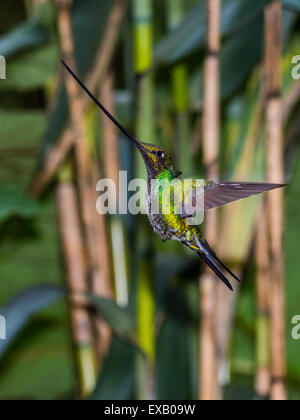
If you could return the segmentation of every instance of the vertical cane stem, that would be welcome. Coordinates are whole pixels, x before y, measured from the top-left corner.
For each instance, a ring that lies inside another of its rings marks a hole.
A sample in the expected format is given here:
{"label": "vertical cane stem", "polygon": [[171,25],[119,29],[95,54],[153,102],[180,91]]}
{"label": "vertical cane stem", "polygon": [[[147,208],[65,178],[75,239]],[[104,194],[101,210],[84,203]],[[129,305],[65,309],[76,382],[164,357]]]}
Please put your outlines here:
{"label": "vertical cane stem", "polygon": [[[151,241],[149,244],[148,224],[147,226],[140,224],[139,244],[145,254],[140,260],[139,265],[137,284],[137,327],[138,341],[139,345],[144,351],[147,356],[146,363],[139,355],[137,362],[138,397],[141,399],[150,399],[154,397],[154,388],[153,372],[155,363],[154,359],[155,353],[155,323],[154,319],[155,311],[155,306],[153,284],[153,273],[151,261]],[[154,125],[153,121],[154,105],[154,93],[152,75],[145,75],[152,65],[153,32],[152,21],[152,0],[133,0],[133,6],[135,37],[135,73],[141,77],[138,84],[137,113],[137,137],[145,141],[154,138]],[[138,163],[137,173],[139,177],[145,177],[145,170],[143,162],[139,158]]]}
{"label": "vertical cane stem", "polygon": [[[219,107],[220,86],[219,73],[220,23],[220,16],[221,0],[207,0],[207,48],[204,66],[204,105],[203,128],[203,158],[207,177],[212,180],[218,178],[219,135],[220,116]],[[206,269],[200,280],[201,296],[201,306],[202,322],[200,334],[200,383],[199,398],[203,400],[215,400],[217,388],[217,359],[215,326],[216,282],[213,273]],[[217,241],[217,211],[215,210],[206,215],[206,238],[213,248]]]}
{"label": "vertical cane stem", "polygon": [[[128,286],[127,251],[126,239],[122,219],[118,216],[110,216],[110,226],[112,249],[112,262],[114,267],[115,293],[117,303],[122,306],[128,305]],[[116,188],[117,196],[119,196],[119,180],[120,164],[118,130],[105,115],[101,112],[101,118],[103,145],[105,153],[103,161],[104,167],[104,173],[107,178],[114,181]],[[116,115],[116,111],[114,101],[114,74],[107,74],[100,89],[100,94],[101,100],[112,115]]]}
{"label": "vertical cane stem", "polygon": [[[284,217],[284,204],[283,189],[278,189],[268,194],[268,213],[269,221],[271,262],[271,302],[270,306],[271,324],[271,347],[272,375],[271,398],[275,400],[283,400],[287,398],[285,382],[286,372],[285,327],[284,269],[283,244],[282,240]],[[282,50],[282,6],[280,1],[276,0],[265,8],[265,74],[267,101],[266,112],[267,140],[267,174],[269,182],[280,183],[284,182],[282,115],[282,105],[280,96],[281,86],[281,76],[280,65]]]}
{"label": "vertical cane stem", "polygon": [[[110,282],[110,276],[108,272],[109,264],[107,255],[103,263],[103,258],[104,246],[107,242],[103,217],[100,221],[96,212],[96,191],[97,173],[95,163],[90,155],[89,144],[89,137],[86,129],[84,109],[80,88],[75,80],[65,73],[65,83],[69,102],[71,119],[72,120],[75,139],[75,158],[82,219],[84,229],[88,260],[89,277],[91,284],[91,290],[94,294],[109,297],[112,293]],[[65,61],[76,71],[76,65],[74,51],[74,44],[72,34],[72,27],[71,12],[72,0],[56,0],[58,7],[58,26],[62,50]],[[110,339],[110,331],[108,325],[102,320],[96,318],[95,321],[97,332],[97,349],[99,364],[101,362],[108,348]]]}
{"label": "vertical cane stem", "polygon": [[[176,161],[176,167],[183,171],[191,170],[192,146],[191,146],[189,125],[188,106],[188,70],[186,64],[178,64],[172,68],[171,74],[174,112],[176,120],[175,126],[174,143],[174,149]],[[175,30],[182,20],[184,16],[184,12],[185,0],[168,0],[168,26],[170,30]]]}
{"label": "vertical cane stem", "polygon": [[66,270],[67,284],[71,294],[70,300],[71,310],[71,321],[78,373],[79,381],[79,395],[84,398],[89,395],[92,391],[96,382],[97,371],[96,366],[96,359],[93,347],[93,331],[91,321],[87,307],[87,303],[83,296],[88,290],[86,258],[82,236],[76,189],[73,178],[72,168],[67,162],[61,170],[59,174],[56,190],[56,200],[57,204],[59,225],[61,234],[64,262]]}
{"label": "vertical cane stem", "polygon": [[268,398],[270,394],[270,342],[270,336],[269,332],[270,326],[269,293],[270,289],[270,269],[268,233],[266,206],[264,205],[259,215],[259,219],[257,224],[257,228],[255,248],[255,252],[257,271],[256,285],[257,295],[257,314],[256,337],[256,344],[257,348],[256,355],[256,359],[257,365],[255,387],[257,396],[264,399]]}

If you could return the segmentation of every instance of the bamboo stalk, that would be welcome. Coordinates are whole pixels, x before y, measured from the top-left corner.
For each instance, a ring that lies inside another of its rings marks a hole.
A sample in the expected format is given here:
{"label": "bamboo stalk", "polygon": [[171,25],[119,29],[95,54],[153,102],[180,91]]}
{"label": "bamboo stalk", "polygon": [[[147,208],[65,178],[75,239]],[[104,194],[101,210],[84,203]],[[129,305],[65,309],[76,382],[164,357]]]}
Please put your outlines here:
{"label": "bamboo stalk", "polygon": [[[204,65],[204,104],[203,127],[203,159],[207,177],[212,180],[218,179],[219,134],[220,117],[219,112],[220,83],[219,76],[220,23],[221,0],[206,0],[207,10],[207,53]],[[216,280],[212,272],[205,268],[205,271],[201,277],[200,281],[201,295],[201,319],[200,342],[200,381],[199,398],[203,400],[215,400],[217,396],[217,358],[215,321],[216,301]],[[206,223],[205,227],[206,237],[213,249],[217,243],[217,210],[212,210],[206,216]]]}
{"label": "bamboo stalk", "polygon": [[80,395],[81,398],[87,397],[92,391],[95,385],[97,377],[96,359],[93,347],[93,331],[91,322],[87,307],[87,303],[83,296],[88,290],[88,286],[86,260],[82,238],[80,220],[78,212],[77,196],[76,189],[72,181],[72,169],[69,165],[65,165],[60,172],[59,179],[55,192],[58,211],[59,223],[62,241],[64,259],[67,275],[67,284],[71,293],[70,302],[71,323],[78,370]]}
{"label": "bamboo stalk", "polygon": [[[104,249],[103,244],[107,243],[107,239],[105,235],[105,229],[103,225],[103,218],[99,219],[102,223],[98,221],[95,207],[96,199],[96,194],[95,189],[97,178],[95,164],[90,157],[88,148],[89,142],[85,127],[84,110],[80,88],[74,79],[69,77],[66,73],[65,80],[70,109],[71,119],[75,141],[75,157],[77,173],[77,180],[79,191],[82,220],[84,229],[88,258],[89,275],[91,283],[91,291],[95,294],[110,297],[112,294],[109,275],[106,271],[108,264],[102,261],[100,266],[99,259],[100,255],[103,255]],[[74,57],[74,45],[72,37],[72,31],[71,12],[72,0],[57,0],[58,10],[58,26],[62,49],[65,60],[76,72],[76,65]],[[97,330],[97,351],[100,364],[109,346],[110,338],[110,330],[107,324],[102,320],[97,318],[95,321]]]}
{"label": "bamboo stalk", "polygon": [[[256,254],[257,276],[256,282],[258,309],[257,310],[256,335],[256,362],[257,360],[255,386],[257,397],[261,399],[266,399],[270,397],[271,385],[271,371],[270,348],[270,301],[271,279],[271,273],[269,249],[268,221],[267,216],[267,210],[265,202],[257,223],[256,246]],[[295,102],[295,94],[299,95],[296,83],[295,93],[293,94],[289,91],[286,93],[283,105],[283,109],[292,107]],[[285,109],[282,124],[287,118],[287,114]]]}
{"label": "bamboo stalk", "polygon": [[[192,156],[192,149],[190,141],[189,119],[188,110],[188,70],[186,64],[179,64],[172,68],[171,74],[173,98],[173,103],[176,119],[174,141],[175,149],[176,167],[180,168],[182,171],[191,170]],[[184,12],[185,0],[168,0],[168,24],[169,30],[176,30],[176,28],[181,22],[184,16]]]}
{"label": "bamboo stalk", "polygon": [[[122,221],[117,215],[110,218],[110,231],[112,247],[112,259],[114,267],[115,292],[117,303],[121,306],[126,306],[128,303],[128,280],[126,250],[127,249],[124,228]],[[120,169],[119,142],[117,129],[105,115],[101,113],[102,130],[104,157],[103,163],[104,165],[104,173],[106,177],[114,181],[118,198],[119,194],[119,175]],[[114,75],[110,73],[105,76],[103,84],[100,89],[100,95],[102,103],[104,103],[111,114],[116,116],[116,111],[114,103]]]}
{"label": "bamboo stalk", "polygon": [[[96,56],[95,65],[89,74],[86,79],[86,85],[93,91],[95,90],[98,84],[102,81],[106,74],[112,59],[120,32],[122,20],[123,20],[127,7],[128,1],[126,0],[116,0],[113,8],[110,14],[105,31],[104,36]],[[35,179],[31,189],[34,196],[39,196],[51,181],[57,172],[60,166],[65,159],[74,141],[71,131],[67,128],[62,135],[57,144],[51,147],[46,157],[42,168]],[[89,98],[81,92],[84,110],[90,103]]]}
{"label": "bamboo stalk", "polygon": [[[97,270],[99,270],[99,275],[93,279],[92,286],[92,292],[96,295],[108,298],[113,298],[113,277],[111,249],[106,216],[101,214],[97,214],[95,203],[92,207],[93,224],[94,224],[96,248],[95,253],[95,262],[97,259]],[[98,334],[97,339],[98,358],[101,363],[107,354],[111,343],[112,334],[111,329],[104,320],[96,318],[96,325]],[[96,202],[97,198],[96,189],[96,185],[99,178],[99,172],[95,160],[91,159],[90,164],[90,169],[92,181],[89,192],[91,199],[91,204]],[[89,143],[94,143],[94,131],[89,139]]]}
{"label": "bamboo stalk", "polygon": [[[220,219],[220,223],[218,247],[218,252],[222,260],[239,278],[241,278],[243,265],[247,258],[253,242],[253,235],[261,198],[257,197],[247,201],[241,201],[225,207],[222,211]],[[260,79],[256,80],[256,75],[254,75],[255,84],[251,83],[247,91],[248,101],[253,104],[250,111],[248,108],[248,126],[243,143],[243,147],[239,156],[237,164],[232,175],[232,179],[258,181],[261,179],[258,174],[263,173],[263,159],[264,151],[263,146],[260,141],[260,135],[263,124],[263,107],[260,99],[262,96],[262,91]],[[234,289],[234,293],[229,293],[220,283],[217,287],[217,300],[218,298],[216,319],[217,323],[217,338],[219,373],[219,383],[218,392],[221,397],[222,391],[222,386],[226,385],[230,378],[230,365],[228,354],[234,316],[234,310],[239,291],[238,284]],[[229,155],[226,159],[231,162],[232,157]],[[252,179],[255,172],[259,178]]]}
{"label": "bamboo stalk", "polygon": [[257,348],[256,358],[257,362],[255,387],[257,396],[262,399],[267,399],[270,394],[271,377],[270,370],[270,342],[269,344],[270,312],[269,310],[270,306],[269,298],[270,284],[270,272],[269,249],[266,206],[263,206],[258,218],[255,248],[255,252],[257,271],[256,281],[257,299],[258,304],[257,307],[256,344]]}
{"label": "bamboo stalk", "polygon": [[[78,381],[78,394],[79,398],[83,399],[89,396],[93,390],[96,383],[97,377],[96,355],[94,351],[93,330],[87,300],[83,297],[88,291],[88,283],[86,257],[82,236],[76,188],[74,184],[74,176],[72,163],[69,159],[59,171],[58,178],[55,190],[55,195],[57,207],[58,221],[61,237],[63,258],[66,271],[66,282],[69,290],[70,316]],[[52,106],[57,96],[57,87],[53,89],[54,93],[48,102],[47,109]],[[44,1],[44,0],[33,1],[33,14]]]}
{"label": "bamboo stalk", "polygon": [[[116,127],[107,117],[107,116],[102,113],[100,114],[103,134],[103,147],[105,152],[103,161],[104,167],[104,173],[109,179],[113,180],[117,187],[117,192],[119,188],[119,174],[120,168],[119,149],[118,132]],[[112,115],[116,115],[116,110],[114,102],[114,76],[112,72],[109,72],[105,77],[103,83],[100,88],[100,94],[101,100],[106,106],[108,110]]]}
{"label": "bamboo stalk", "polygon": [[[272,375],[271,396],[272,400],[283,400],[287,399],[286,387],[285,383],[286,371],[285,326],[284,268],[284,262],[282,241],[284,218],[284,201],[282,188],[268,194],[268,210],[270,235],[271,291],[271,302],[270,306],[271,322],[271,367]],[[282,105],[280,96],[281,82],[280,62],[282,50],[282,6],[280,1],[276,0],[265,8],[265,76],[267,100],[266,111],[267,141],[267,174],[269,182],[284,183],[283,144],[282,121]]]}
{"label": "bamboo stalk", "polygon": [[[153,284],[153,277],[151,255],[151,241],[149,241],[149,227],[140,223],[139,244],[147,255],[139,261],[137,288],[137,331],[138,343],[147,356],[146,360],[139,355],[137,359],[137,363],[138,399],[154,399],[154,384],[153,371],[155,367],[155,306]],[[152,9],[152,0],[134,0],[133,4],[135,47],[135,71],[137,75],[142,75],[137,90],[138,94],[137,107],[137,137],[148,141],[154,137],[154,97],[152,76],[148,75],[143,75],[151,68],[153,60],[152,54],[153,44]],[[146,177],[145,168],[143,162],[139,158],[137,173],[139,177]]]}

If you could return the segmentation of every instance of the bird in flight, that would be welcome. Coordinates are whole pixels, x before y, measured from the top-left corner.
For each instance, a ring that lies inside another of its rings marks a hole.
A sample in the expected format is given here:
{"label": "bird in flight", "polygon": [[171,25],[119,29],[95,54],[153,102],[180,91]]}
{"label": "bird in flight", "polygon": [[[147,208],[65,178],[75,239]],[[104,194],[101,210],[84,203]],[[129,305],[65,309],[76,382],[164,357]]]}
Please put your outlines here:
{"label": "bird in flight", "polygon": [[[170,240],[176,240],[197,253],[200,257],[214,272],[223,283],[233,292],[233,288],[228,278],[228,274],[238,281],[238,277],[221,261],[206,241],[200,226],[190,224],[187,220],[195,214],[195,201],[197,207],[197,199],[199,192],[203,194],[203,201],[199,200],[202,204],[202,209],[207,210],[223,206],[229,203],[268,191],[285,186],[285,184],[257,183],[249,182],[220,182],[208,181],[204,182],[204,186],[200,187],[196,182],[192,182],[188,191],[183,189],[185,193],[183,197],[188,197],[188,199],[181,198],[185,205],[181,205],[180,200],[166,199],[170,194],[170,190],[163,181],[171,182],[177,179],[177,173],[174,169],[171,157],[163,148],[140,141],[130,134],[111,114],[90,91],[66,63],[62,60],[64,67],[102,111],[138,149],[144,161],[147,171],[148,182],[147,195],[147,211],[150,224],[163,241]],[[152,213],[153,203],[158,203],[159,212]],[[179,185],[186,181],[180,179]],[[159,182],[155,189],[155,181]]]}

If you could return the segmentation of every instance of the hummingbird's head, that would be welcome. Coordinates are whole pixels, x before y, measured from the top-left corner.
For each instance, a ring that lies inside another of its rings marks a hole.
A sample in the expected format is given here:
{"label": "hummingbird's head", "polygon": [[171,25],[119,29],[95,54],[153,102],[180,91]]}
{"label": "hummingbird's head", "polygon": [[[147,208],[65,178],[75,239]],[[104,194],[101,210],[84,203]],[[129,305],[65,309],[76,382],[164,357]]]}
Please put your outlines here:
{"label": "hummingbird's head", "polygon": [[171,158],[169,154],[165,150],[160,147],[150,144],[139,142],[138,148],[144,160],[147,169],[148,177],[155,178],[164,171],[167,170],[174,174],[174,171]]}

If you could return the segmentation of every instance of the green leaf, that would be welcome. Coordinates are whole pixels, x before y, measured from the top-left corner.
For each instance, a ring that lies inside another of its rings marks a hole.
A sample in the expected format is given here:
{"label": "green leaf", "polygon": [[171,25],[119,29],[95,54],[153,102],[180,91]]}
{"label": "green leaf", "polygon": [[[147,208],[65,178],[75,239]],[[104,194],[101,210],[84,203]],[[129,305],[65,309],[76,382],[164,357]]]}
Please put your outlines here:
{"label": "green leaf", "polygon": [[[42,310],[27,323],[0,360],[0,400],[38,400],[74,399],[76,391],[74,367],[67,300],[63,298]],[[1,226],[0,278],[1,283],[0,304],[0,315],[4,306],[23,291],[35,285],[48,285],[61,287],[63,281],[58,233],[56,226],[56,220],[57,214],[54,201],[50,195],[47,200],[43,200],[38,217],[28,220],[12,220]],[[17,181],[22,186],[24,182],[23,172]]]}
{"label": "green leaf", "polygon": [[128,308],[123,308],[117,305],[115,301],[92,295],[89,295],[89,299],[98,311],[105,319],[112,328],[117,334],[121,336],[129,339],[135,341],[136,337],[136,325],[134,320]]}
{"label": "green leaf", "polygon": [[[158,311],[165,309],[166,303],[166,296],[175,278],[181,276],[179,275],[188,271],[195,260],[197,265],[199,259],[186,255],[179,255],[165,254],[165,248],[161,248],[160,254],[156,256],[155,263],[155,294],[156,306]],[[172,245],[176,246],[177,244],[170,243],[171,247]],[[184,276],[187,278],[187,275]]]}
{"label": "green leaf", "polygon": [[[252,27],[250,32],[248,26],[240,32],[239,35],[229,39],[224,45],[221,51],[220,61],[221,63],[221,96],[222,100],[225,100],[231,96],[236,90],[240,88],[245,80],[249,75],[255,65],[261,56],[262,50],[263,22],[260,18]],[[192,106],[197,109],[202,108],[203,100],[203,71],[201,66],[191,79],[190,87],[190,91]]]}
{"label": "green leaf", "polygon": [[64,295],[63,289],[47,286],[36,286],[28,289],[23,292],[2,308],[0,308],[0,314],[6,321],[6,340],[0,340],[0,358],[23,328],[34,315]]}
{"label": "green leaf", "polygon": [[160,400],[186,400],[191,399],[192,392],[191,387],[191,381],[189,365],[189,326],[174,316],[168,316],[164,322],[160,331],[157,342],[157,398]]}
{"label": "green leaf", "polygon": [[2,222],[7,218],[14,216],[30,217],[35,216],[39,212],[40,208],[36,201],[19,192],[15,192],[1,188],[0,189],[0,222]]}
{"label": "green leaf", "polygon": [[203,43],[205,32],[205,13],[204,2],[201,2],[194,7],[187,15],[184,19],[181,25],[174,30],[170,31],[155,47],[154,52],[154,61],[156,66],[159,66],[173,63],[179,60],[196,49],[199,49]]}
{"label": "green leaf", "polygon": [[[197,3],[187,15],[180,26],[170,32],[156,45],[154,53],[155,66],[169,65],[182,59],[200,49],[204,47],[206,20],[205,3],[203,0],[201,3]],[[221,33],[224,38],[252,20],[253,18],[261,13],[264,7],[271,0],[257,0],[247,1],[225,0],[222,3],[221,28]],[[250,32],[253,34],[252,29]]]}
{"label": "green leaf", "polygon": [[287,8],[291,8],[293,10],[300,11],[300,4],[298,0],[282,0],[282,2],[283,6]]}
{"label": "green leaf", "polygon": [[18,110],[6,110],[0,109],[0,136],[1,140],[0,145],[0,174],[1,182],[5,183],[10,186],[13,190],[24,191],[30,183],[33,171],[36,165],[37,148],[46,125],[47,120],[44,112],[39,110],[35,111],[31,110],[22,111]]}
{"label": "green leaf", "polygon": [[[221,66],[221,96],[222,100],[226,100],[239,89],[241,88],[251,73],[253,69],[262,57],[263,51],[263,19],[261,15],[251,26],[251,31],[249,25],[242,29],[235,36],[228,39],[224,44],[221,50],[220,60]],[[192,77],[190,84],[190,94],[192,107],[196,109],[202,108],[203,102],[203,70],[201,66]],[[283,16],[283,27],[284,39],[287,40],[295,20],[295,13],[288,11],[284,11]]]}
{"label": "green leaf", "polygon": [[[106,22],[114,2],[109,1],[87,0],[75,0],[72,11],[76,61],[79,75],[82,77],[89,71],[94,61],[95,55],[98,49],[99,45],[103,38]],[[56,107],[50,117],[49,123],[42,143],[42,160],[50,146],[56,142],[63,130],[68,117],[68,104],[65,89],[62,89],[59,95]]]}
{"label": "green leaf", "polygon": [[6,35],[0,38],[0,54],[8,58],[13,55],[28,48],[37,46],[42,44],[46,42],[48,38],[47,30],[41,24],[38,20],[31,20],[23,24],[10,32]]}
{"label": "green leaf", "polygon": [[74,370],[74,360],[73,358],[68,319],[68,314],[64,311],[58,315],[54,314],[57,308],[62,308],[63,302],[52,305],[47,311],[48,316],[42,315],[35,316],[29,323],[14,342],[13,345],[1,360],[0,367],[0,400],[43,400],[74,400],[76,397],[76,376]]}
{"label": "green leaf", "polygon": [[95,389],[90,399],[91,400],[129,400],[133,398],[135,381],[135,362],[136,350],[130,345],[121,341],[114,337],[109,353],[106,359]]}
{"label": "green leaf", "polygon": [[10,89],[24,92],[37,89],[44,89],[48,82],[50,82],[56,71],[59,54],[58,47],[55,43],[44,47],[27,51],[8,61],[7,64],[7,78],[4,82],[0,84],[0,90],[6,90]]}

